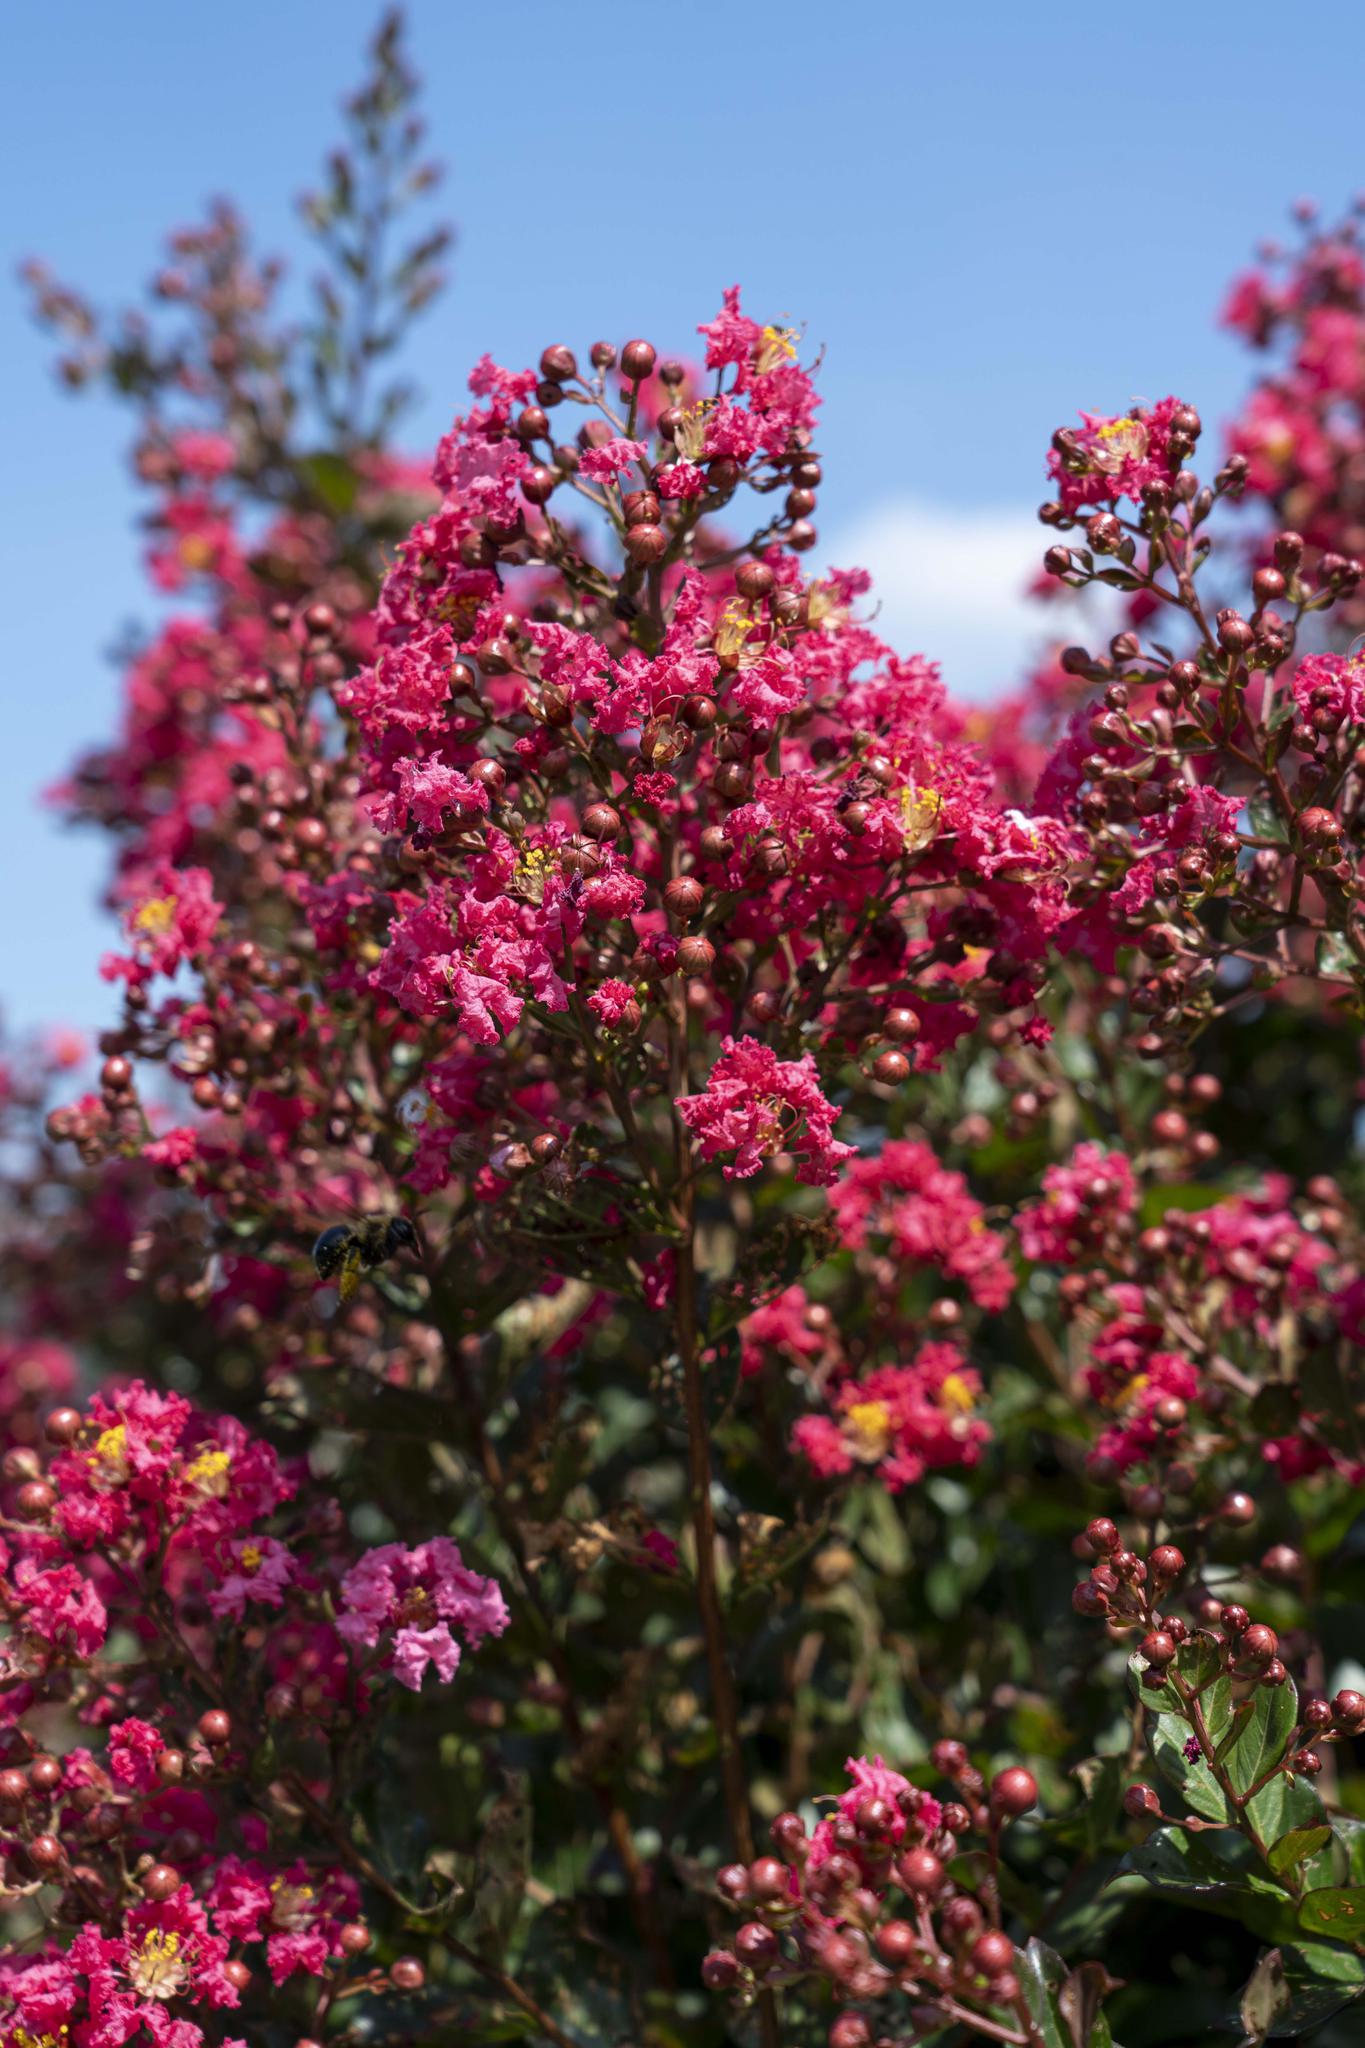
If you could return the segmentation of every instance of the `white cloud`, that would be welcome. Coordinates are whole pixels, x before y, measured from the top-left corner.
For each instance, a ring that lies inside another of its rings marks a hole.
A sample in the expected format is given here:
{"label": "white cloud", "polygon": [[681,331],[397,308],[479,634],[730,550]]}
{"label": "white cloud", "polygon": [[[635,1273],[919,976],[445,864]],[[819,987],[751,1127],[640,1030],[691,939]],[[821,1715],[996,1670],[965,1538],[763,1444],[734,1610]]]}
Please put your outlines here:
{"label": "white cloud", "polygon": [[944,507],[913,500],[896,500],[870,511],[860,522],[834,535],[825,558],[841,567],[862,566],[873,574],[873,601],[881,601],[875,630],[901,653],[921,653],[939,663],[948,690],[958,698],[988,699],[1010,690],[1022,680],[1031,657],[1056,634],[1059,615],[1025,595],[1051,537],[1032,512],[1021,509]]}

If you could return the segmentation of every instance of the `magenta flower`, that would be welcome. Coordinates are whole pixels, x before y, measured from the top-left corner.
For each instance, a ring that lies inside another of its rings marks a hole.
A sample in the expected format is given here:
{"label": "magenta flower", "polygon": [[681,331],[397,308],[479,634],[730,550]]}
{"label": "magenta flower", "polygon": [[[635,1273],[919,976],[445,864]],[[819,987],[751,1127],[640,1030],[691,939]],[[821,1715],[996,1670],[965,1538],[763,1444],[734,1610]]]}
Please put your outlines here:
{"label": "magenta flower", "polygon": [[344,1575],[337,1632],[356,1647],[372,1648],[391,1630],[391,1664],[398,1681],[413,1691],[419,1690],[429,1665],[442,1683],[451,1682],[460,1663],[461,1647],[456,1634],[473,1650],[488,1636],[501,1635],[511,1620],[499,1586],[465,1567],[456,1543],[446,1538],[436,1538],[411,1550],[394,1543],[370,1550]]}
{"label": "magenta flower", "polygon": [[769,1046],[749,1036],[738,1040],[727,1037],[702,1093],[678,1099],[676,1109],[697,1140],[703,1158],[709,1160],[728,1152],[736,1156],[723,1168],[726,1179],[749,1178],[776,1152],[791,1152],[799,1160],[797,1179],[814,1186],[832,1183],[842,1162],[856,1156],[855,1148],[832,1138],[839,1112],[821,1093],[815,1061],[807,1054],[797,1061],[781,1061]]}

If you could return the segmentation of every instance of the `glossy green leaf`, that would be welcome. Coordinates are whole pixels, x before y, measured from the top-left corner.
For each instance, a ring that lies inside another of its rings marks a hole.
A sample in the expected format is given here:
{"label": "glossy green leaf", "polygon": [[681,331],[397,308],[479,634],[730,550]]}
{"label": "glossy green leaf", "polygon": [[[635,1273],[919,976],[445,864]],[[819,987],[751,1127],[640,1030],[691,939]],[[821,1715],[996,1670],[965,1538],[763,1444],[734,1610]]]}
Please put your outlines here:
{"label": "glossy green leaf", "polygon": [[1116,1986],[1100,1964],[1089,1961],[1072,1970],[1054,1950],[1034,1936],[1020,1955],[1017,1972],[1031,2018],[1041,2031],[1044,2048],[1113,2048],[1111,2030],[1102,2010],[1103,1998]]}
{"label": "glossy green leaf", "polygon": [[1340,1942],[1365,1954],[1365,1885],[1316,1889],[1309,1892],[1300,1903],[1299,1919],[1302,1926],[1313,1935]]}
{"label": "glossy green leaf", "polygon": [[1293,1829],[1274,1843],[1267,1859],[1271,1870],[1277,1875],[1284,1875],[1317,1853],[1331,1838],[1331,1829],[1325,1822],[1315,1825]]}

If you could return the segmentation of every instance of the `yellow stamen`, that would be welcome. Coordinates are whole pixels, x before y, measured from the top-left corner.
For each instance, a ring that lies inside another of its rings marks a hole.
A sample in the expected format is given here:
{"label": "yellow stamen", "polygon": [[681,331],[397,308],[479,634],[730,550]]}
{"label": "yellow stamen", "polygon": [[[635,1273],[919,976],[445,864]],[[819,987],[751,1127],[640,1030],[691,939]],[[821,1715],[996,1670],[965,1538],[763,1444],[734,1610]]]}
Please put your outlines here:
{"label": "yellow stamen", "polygon": [[878,1399],[852,1403],[843,1417],[845,1434],[852,1452],[861,1462],[876,1463],[884,1457],[891,1439],[891,1412],[887,1403]]}
{"label": "yellow stamen", "polygon": [[1102,421],[1095,431],[1096,445],[1089,451],[1092,465],[1104,473],[1115,473],[1129,460],[1141,460],[1148,451],[1148,434],[1143,422],[1128,415]]}
{"label": "yellow stamen", "polygon": [[924,849],[936,836],[943,799],[937,790],[929,786],[919,787],[912,782],[902,790],[900,802],[905,849],[909,852],[917,852]]}
{"label": "yellow stamen", "polygon": [[975,1404],[973,1393],[962,1376],[957,1373],[950,1373],[945,1377],[940,1389],[940,1399],[943,1405],[958,1414],[967,1414],[973,1411]]}
{"label": "yellow stamen", "polygon": [[241,1549],[238,1560],[239,1568],[247,1575],[254,1575],[259,1569],[264,1560],[264,1552],[257,1543],[246,1543]]}
{"label": "yellow stamen", "polygon": [[162,936],[172,928],[177,907],[177,897],[171,895],[163,897],[149,899],[138,908],[132,920],[134,930],[149,936]]}
{"label": "yellow stamen", "polygon": [[757,660],[759,649],[749,644],[749,636],[757,622],[745,609],[738,598],[728,601],[714,629],[714,650],[721,667],[733,672]]}
{"label": "yellow stamen", "polygon": [[512,880],[512,887],[533,903],[539,904],[543,899],[546,881],[556,865],[558,856],[554,849],[546,847],[532,847],[521,852],[517,860]]}
{"label": "yellow stamen", "polygon": [[182,1951],[181,1935],[177,1932],[153,1928],[145,1935],[138,1951],[130,1956],[128,1970],[130,1980],[142,1997],[168,2002],[183,1990],[188,1980],[188,1958]]}
{"label": "yellow stamen", "polygon": [[129,1469],[127,1458],[127,1427],[121,1423],[105,1429],[96,1440],[91,1456],[99,1468],[99,1477],[112,1484],[119,1484],[128,1477]]}
{"label": "yellow stamen", "polygon": [[796,330],[767,325],[762,331],[754,366],[758,374],[764,374],[796,359],[797,351],[795,344]]}
{"label": "yellow stamen", "polygon": [[223,1498],[228,1490],[230,1455],[225,1449],[214,1447],[203,1450],[186,1469],[184,1475],[185,1481],[208,1495]]}
{"label": "yellow stamen", "polygon": [[684,409],[674,429],[674,445],[681,459],[695,463],[703,457],[706,428],[710,413],[714,410],[716,401],[712,399],[703,399]]}

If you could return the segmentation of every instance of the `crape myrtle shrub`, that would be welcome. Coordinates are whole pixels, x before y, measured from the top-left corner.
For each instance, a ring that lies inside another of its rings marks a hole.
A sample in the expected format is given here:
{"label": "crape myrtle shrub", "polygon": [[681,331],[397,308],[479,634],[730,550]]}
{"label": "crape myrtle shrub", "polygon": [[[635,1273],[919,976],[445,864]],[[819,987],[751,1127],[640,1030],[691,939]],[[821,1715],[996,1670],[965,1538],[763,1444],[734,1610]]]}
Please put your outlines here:
{"label": "crape myrtle shrub", "polygon": [[1063,648],[989,717],[954,706],[931,662],[881,643],[864,574],[812,568],[825,450],[803,338],[750,316],[734,290],[675,359],[649,341],[549,343],[526,370],[482,361],[433,465],[399,459],[382,360],[435,286],[444,239],[397,220],[431,182],[395,27],[388,22],[309,217],[327,267],[312,317],[290,324],[229,209],[174,237],[147,315],[107,323],[40,270],[33,283],[71,383],[109,383],[135,406],[152,575],[175,609],[127,662],[119,728],[59,797],[111,839],[117,1005],[94,1088],[72,1101],[65,1039],[6,1069],[0,1823],[4,2048],[530,2039],[568,2045],[1004,2041],[1050,2048],[1359,2035],[1365,1952],[1360,1178],[1354,1143],[1365,944],[1360,915],[1365,669],[1352,655],[1365,531],[1365,269],[1353,226],[1319,230],[1234,292],[1229,319],[1268,354],[1220,456],[1183,399],[1079,419],[1048,452],[1047,588],[1108,587],[1112,638]]}

